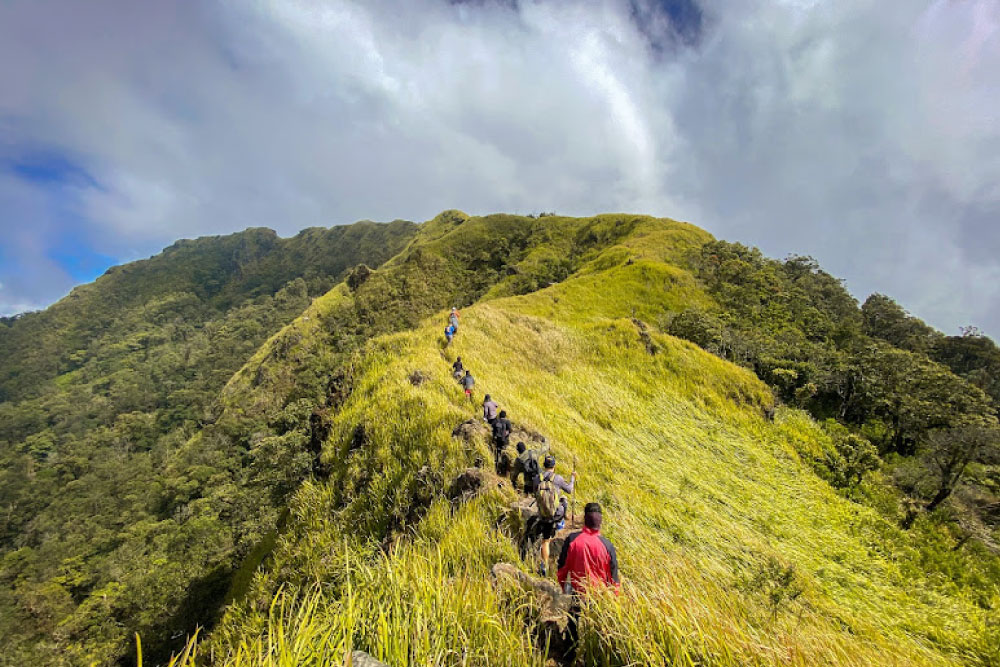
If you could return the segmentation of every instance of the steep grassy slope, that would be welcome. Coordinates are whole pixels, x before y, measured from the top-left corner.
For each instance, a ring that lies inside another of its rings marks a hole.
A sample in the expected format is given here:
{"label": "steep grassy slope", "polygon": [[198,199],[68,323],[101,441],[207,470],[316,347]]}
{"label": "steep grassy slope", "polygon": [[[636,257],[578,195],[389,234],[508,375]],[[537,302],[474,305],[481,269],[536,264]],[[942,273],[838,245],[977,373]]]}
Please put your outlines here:
{"label": "steep grassy slope", "polygon": [[[505,509],[512,492],[497,490],[454,508],[441,495],[459,470],[489,456],[485,442],[467,443],[451,436],[454,426],[477,413],[448,376],[448,361],[459,353],[478,379],[477,396],[488,390],[519,424],[548,435],[564,470],[573,456],[578,460],[580,502],[597,499],[605,505],[606,534],[618,545],[625,583],[622,598],[603,597],[585,611],[583,654],[588,664],[790,664],[813,665],[994,664],[999,658],[996,584],[942,571],[901,531],[869,508],[847,501],[816,476],[807,462],[831,447],[830,438],[803,413],[782,407],[770,422],[771,392],[752,375],[645,324],[672,310],[709,300],[685,268],[664,261],[683,255],[690,240],[683,227],[646,221],[578,264],[576,276],[534,294],[489,299],[465,309],[455,346],[441,350],[441,314],[406,332],[379,337],[339,362],[351,381],[337,384],[321,452],[327,480],[307,483],[293,496],[289,526],[244,600],[231,608],[210,642],[214,663],[239,665],[339,664],[346,646],[365,649],[392,664],[525,665],[544,661],[531,639],[532,601],[516,594],[493,592],[488,569],[501,559],[519,563]],[[229,394],[257,396],[254,410],[273,410],[264,394],[295,385],[285,359],[321,356],[322,316],[356,299],[342,286],[269,344],[227,388]],[[489,294],[510,294],[510,280]]]}
{"label": "steep grassy slope", "polygon": [[[145,274],[138,270],[128,279],[107,275],[94,286],[116,285],[93,320],[101,336],[68,367],[60,360],[49,369],[35,354],[27,363],[42,379],[58,372],[40,396],[0,407],[10,415],[10,462],[3,471],[19,504],[5,515],[13,549],[4,556],[0,608],[3,633],[18,650],[9,652],[15,662],[43,662],[54,654],[69,665],[129,661],[131,633],[141,632],[149,659],[161,659],[198,624],[212,624],[220,603],[243,590],[244,576],[266,552],[283,514],[287,496],[307,478],[323,479],[329,466],[317,458],[332,415],[352,385],[350,356],[371,337],[415,327],[429,314],[450,304],[468,305],[491,290],[522,293],[562,279],[603,250],[632,235],[670,230],[693,249],[711,237],[691,226],[636,216],[537,219],[501,215],[472,219],[458,212],[447,212],[422,225],[414,236],[406,222],[371,228],[343,248],[362,250],[377,242],[380,254],[353,269],[345,282],[313,303],[300,319],[269,340],[210,406],[202,391],[222,385],[229,371],[212,356],[245,361],[247,332],[261,338],[280,317],[309,297],[305,278],[295,280],[275,296],[227,311],[226,319],[203,336],[192,323],[202,311],[225,307],[235,289],[256,290],[265,276],[309,267],[290,247],[260,255],[221,239],[223,258],[232,250],[239,276],[206,278],[196,244],[180,243],[171,260],[139,265],[167,288],[180,290],[194,278],[193,292],[133,294]],[[74,348],[78,328],[57,329],[54,341],[39,341],[44,349]],[[300,245],[320,259],[333,251],[303,233]],[[121,323],[108,314],[122,298],[130,305]],[[55,316],[44,314],[23,319],[26,325]],[[269,319],[261,323],[254,308],[266,308]],[[389,263],[377,265],[389,253],[401,249]],[[25,384],[26,397],[39,389]]]}
{"label": "steep grassy slope", "polygon": [[113,268],[95,282],[78,288],[48,310],[4,321],[0,328],[0,580],[0,635],[6,648],[4,659],[20,664],[44,664],[66,656],[69,644],[83,645],[81,662],[111,658],[126,649],[131,629],[143,629],[155,646],[156,628],[188,601],[184,616],[192,622],[204,622],[216,591],[227,588],[226,547],[215,542],[230,521],[208,523],[190,503],[210,494],[231,511],[239,491],[232,485],[241,465],[238,458],[203,459],[190,474],[176,474],[168,462],[204,418],[223,384],[269,336],[300,314],[314,295],[327,291],[351,267],[363,261],[375,267],[399,251],[417,231],[414,223],[398,222],[385,225],[365,222],[345,227],[306,230],[293,238],[279,239],[272,230],[254,229],[233,235],[178,242],[151,259]]}

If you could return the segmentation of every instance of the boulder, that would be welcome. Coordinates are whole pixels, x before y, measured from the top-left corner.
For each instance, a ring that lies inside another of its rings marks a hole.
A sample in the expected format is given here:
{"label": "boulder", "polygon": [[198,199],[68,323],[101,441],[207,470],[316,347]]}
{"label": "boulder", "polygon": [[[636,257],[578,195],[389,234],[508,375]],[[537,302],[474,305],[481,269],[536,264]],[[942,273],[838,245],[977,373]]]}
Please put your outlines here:
{"label": "boulder", "polygon": [[375,659],[365,652],[356,650],[351,653],[345,663],[346,667],[388,667],[386,664]]}
{"label": "boulder", "polygon": [[547,648],[549,657],[557,659],[571,655],[572,641],[569,630],[570,615],[575,598],[571,595],[563,594],[555,581],[549,579],[534,577],[507,563],[499,563],[493,566],[492,572],[495,584],[499,588],[505,586],[516,586],[535,595],[539,608],[538,627],[540,632],[536,638],[539,648]]}
{"label": "boulder", "polygon": [[471,443],[478,439],[483,439],[488,440],[491,436],[491,431],[487,425],[479,419],[474,418],[464,421],[453,429],[452,436],[463,439],[466,443]]}
{"label": "boulder", "polygon": [[454,503],[466,502],[492,489],[510,489],[508,481],[483,468],[467,468],[453,479],[447,490],[447,497]]}
{"label": "boulder", "polygon": [[563,594],[555,581],[545,578],[534,577],[520,570],[510,563],[498,563],[492,567],[492,572],[496,586],[515,585],[535,594],[540,607],[539,623],[543,625],[552,626],[562,633],[566,630],[569,619],[569,613],[574,600],[572,595]]}

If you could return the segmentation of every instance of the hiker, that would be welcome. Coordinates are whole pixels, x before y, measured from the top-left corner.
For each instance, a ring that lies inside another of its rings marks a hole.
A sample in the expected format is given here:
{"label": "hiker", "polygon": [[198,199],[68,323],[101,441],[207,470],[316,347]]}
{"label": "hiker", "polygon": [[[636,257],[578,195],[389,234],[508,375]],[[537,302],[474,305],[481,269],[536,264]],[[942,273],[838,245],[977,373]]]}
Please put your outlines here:
{"label": "hiker", "polygon": [[611,542],[601,535],[602,514],[600,505],[594,501],[584,507],[584,530],[570,534],[565,540],[558,561],[557,579],[565,594],[573,594],[574,600],[570,606],[566,631],[571,645],[570,651],[565,657],[572,661],[575,657],[579,637],[578,622],[581,611],[580,598],[585,595],[588,588],[599,586],[611,586],[617,594],[620,588],[620,581],[616,551]]}
{"label": "hiker", "polygon": [[534,496],[541,478],[538,457],[547,453],[550,447],[547,441],[544,437],[540,447],[533,449],[526,449],[524,442],[518,442],[517,447],[518,456],[513,465],[511,473],[511,483],[517,489],[517,480],[519,475],[524,475],[523,489],[525,494]]}
{"label": "hiker", "polygon": [[450,344],[457,330],[457,329],[454,325],[450,324],[445,328],[446,346]]}
{"label": "hiker", "polygon": [[616,550],[609,540],[601,535],[602,513],[600,505],[594,501],[586,505],[584,511],[584,528],[569,535],[564,542],[558,561],[558,580],[565,594],[583,595],[589,587],[598,585],[611,586],[617,591],[620,586],[620,582]]}
{"label": "hiker", "polygon": [[483,407],[483,419],[492,427],[494,423],[498,418],[498,410],[499,406],[492,400],[490,395],[486,394],[484,398]]}
{"label": "hiker", "polygon": [[452,365],[453,374],[453,378],[457,381],[461,381],[463,376],[464,368],[462,360],[460,355]]}
{"label": "hiker", "polygon": [[472,398],[472,389],[475,383],[475,381],[470,371],[466,370],[464,377],[463,376],[461,380],[461,384],[463,388],[465,393],[471,400]]}
{"label": "hiker", "polygon": [[507,417],[506,411],[501,410],[498,416],[491,424],[492,430],[493,444],[497,473],[502,475],[505,471],[506,465],[503,461],[503,452],[509,443],[509,439],[513,429],[513,425]]}
{"label": "hiker", "polygon": [[567,483],[563,477],[555,473],[556,460],[552,454],[546,454],[543,464],[544,468],[535,495],[538,512],[533,525],[525,528],[530,540],[541,538],[541,563],[538,571],[542,577],[546,576],[549,559],[549,549],[550,541],[565,523],[568,503],[563,493],[573,494],[576,478],[575,470],[571,475],[571,480]]}
{"label": "hiker", "polygon": [[456,307],[452,307],[449,316],[449,325],[454,327],[455,331],[457,331],[459,323],[459,312]]}

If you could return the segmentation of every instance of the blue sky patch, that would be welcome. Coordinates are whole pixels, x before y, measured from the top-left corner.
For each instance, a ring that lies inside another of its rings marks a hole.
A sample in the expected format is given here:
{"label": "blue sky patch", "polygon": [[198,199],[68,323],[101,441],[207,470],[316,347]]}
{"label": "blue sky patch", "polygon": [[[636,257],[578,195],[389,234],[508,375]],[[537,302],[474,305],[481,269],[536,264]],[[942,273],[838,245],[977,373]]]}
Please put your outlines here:
{"label": "blue sky patch", "polygon": [[92,281],[104,273],[109,267],[119,263],[117,258],[97,252],[80,234],[68,230],[63,234],[59,243],[47,249],[46,256],[61,267],[76,283],[86,283]]}
{"label": "blue sky patch", "polygon": [[[703,13],[696,0],[651,0],[647,3],[640,0],[630,0],[632,16],[640,30],[646,35],[654,49],[661,51],[668,49],[676,39],[684,46],[694,45],[699,41],[703,28]],[[665,34],[660,25],[661,17],[668,19],[671,34]]]}
{"label": "blue sky patch", "polygon": [[52,152],[39,152],[24,155],[10,161],[10,170],[21,179],[43,187],[78,182],[93,186],[97,185],[95,179],[81,166],[70,160],[67,156]]}

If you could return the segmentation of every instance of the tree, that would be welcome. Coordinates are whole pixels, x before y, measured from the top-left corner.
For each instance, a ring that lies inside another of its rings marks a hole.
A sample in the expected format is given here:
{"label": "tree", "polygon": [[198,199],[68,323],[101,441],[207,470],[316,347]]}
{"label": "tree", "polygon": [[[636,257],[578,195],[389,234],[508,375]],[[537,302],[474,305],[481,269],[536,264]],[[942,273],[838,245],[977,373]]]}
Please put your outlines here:
{"label": "tree", "polygon": [[970,465],[974,463],[993,464],[1000,463],[1000,432],[995,421],[985,424],[967,425],[949,429],[937,429],[928,433],[920,452],[920,461],[930,478],[933,494],[925,507],[928,512],[933,511],[952,494],[962,481]]}
{"label": "tree", "polygon": [[985,391],[993,400],[995,405],[1000,405],[1000,348],[989,338],[981,334],[973,327],[963,328],[963,335],[942,337],[937,343],[930,354],[935,360],[947,366],[956,374]]}
{"label": "tree", "polygon": [[913,454],[917,444],[928,431],[992,419],[993,409],[987,396],[978,388],[956,376],[947,368],[923,356],[882,344],[873,344],[852,359],[852,389],[843,412],[847,421],[859,425],[874,420],[882,421],[886,428],[886,436],[880,444],[883,451],[894,451],[906,455]]}
{"label": "tree", "polygon": [[871,294],[861,308],[864,334],[886,341],[897,347],[913,352],[928,353],[942,335],[919,319],[911,316],[890,297],[880,294]]}

